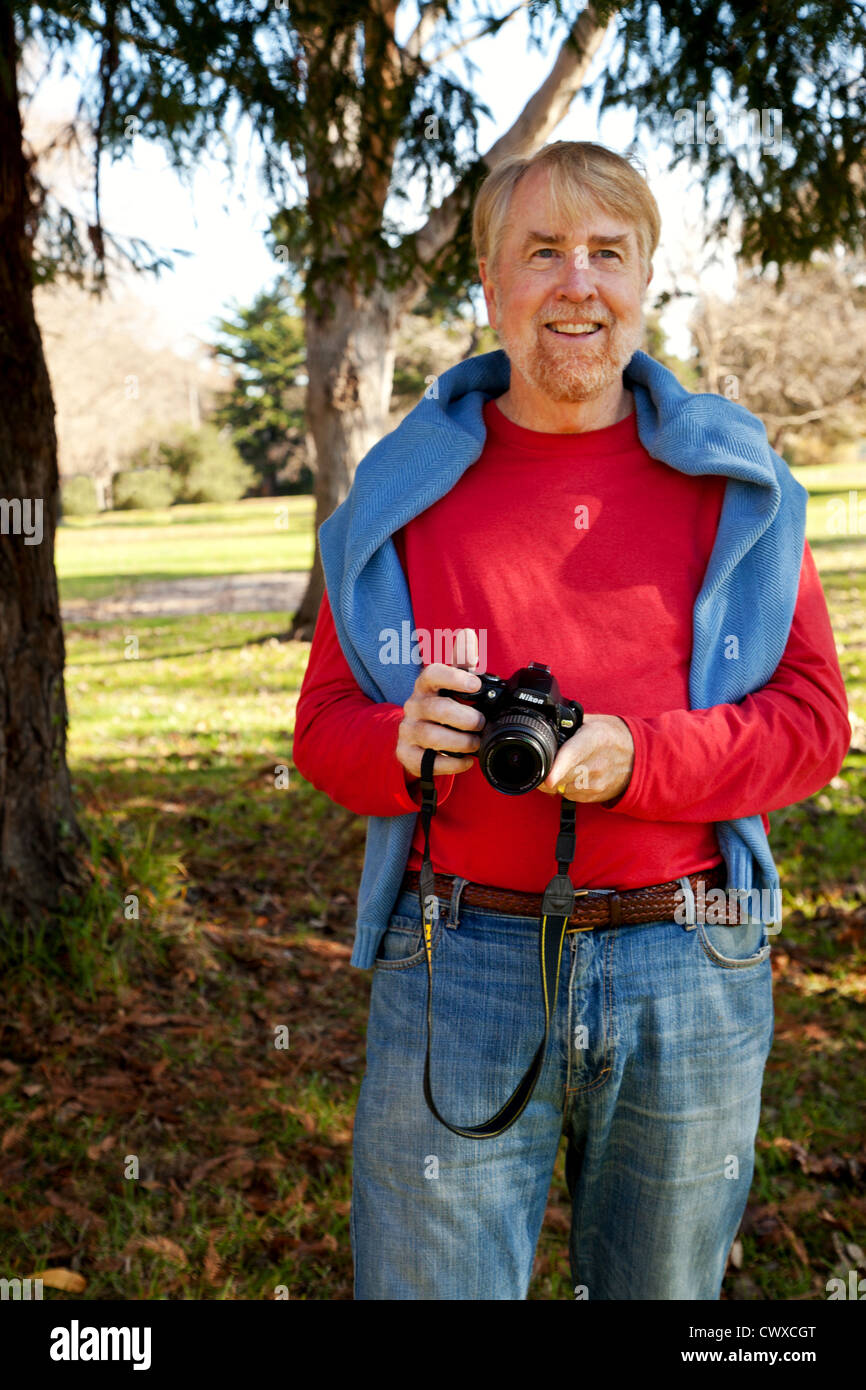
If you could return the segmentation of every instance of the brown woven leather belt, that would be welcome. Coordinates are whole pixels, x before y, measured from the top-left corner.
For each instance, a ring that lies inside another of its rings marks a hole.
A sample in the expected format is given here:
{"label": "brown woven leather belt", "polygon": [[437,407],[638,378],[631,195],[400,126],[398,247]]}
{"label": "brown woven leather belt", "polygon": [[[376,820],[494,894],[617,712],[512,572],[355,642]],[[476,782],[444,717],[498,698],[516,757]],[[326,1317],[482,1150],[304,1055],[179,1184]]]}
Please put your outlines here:
{"label": "brown woven leather belt", "polygon": [[[576,889],[574,908],[569,918],[567,932],[624,924],[674,920],[676,910],[682,911],[685,901],[679,879],[631,890],[599,889]],[[467,882],[460,898],[461,905],[480,907],[511,915],[541,918],[542,895],[503,889]],[[696,900],[697,920],[702,920],[701,898],[715,888],[724,888],[727,881],[727,866],[722,860],[718,865],[687,876]],[[729,925],[739,924],[743,904],[728,897],[723,912],[717,908],[715,900],[707,905],[711,913],[711,922]],[[455,875],[435,874],[433,891],[443,904],[450,901]],[[400,891],[419,891],[419,873],[414,870],[406,870]]]}

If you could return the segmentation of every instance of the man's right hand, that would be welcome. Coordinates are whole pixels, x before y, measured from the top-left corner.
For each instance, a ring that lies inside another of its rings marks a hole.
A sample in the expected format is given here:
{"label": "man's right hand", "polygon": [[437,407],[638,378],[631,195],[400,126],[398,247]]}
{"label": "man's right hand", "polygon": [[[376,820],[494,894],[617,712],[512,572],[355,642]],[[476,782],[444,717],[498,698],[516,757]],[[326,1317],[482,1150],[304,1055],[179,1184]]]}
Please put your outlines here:
{"label": "man's right hand", "polygon": [[[428,747],[461,754],[477,750],[480,745],[478,733],[487,721],[479,710],[436,693],[440,687],[470,693],[476,692],[482,687],[478,676],[459,666],[433,663],[422,669],[404,706],[404,717],[399,726],[396,755],[405,770],[408,786],[420,778],[422,754]],[[449,757],[438,753],[434,761],[433,776],[449,775],[468,771],[476,760],[470,756]],[[471,629],[466,629],[466,666],[477,665],[477,636]]]}

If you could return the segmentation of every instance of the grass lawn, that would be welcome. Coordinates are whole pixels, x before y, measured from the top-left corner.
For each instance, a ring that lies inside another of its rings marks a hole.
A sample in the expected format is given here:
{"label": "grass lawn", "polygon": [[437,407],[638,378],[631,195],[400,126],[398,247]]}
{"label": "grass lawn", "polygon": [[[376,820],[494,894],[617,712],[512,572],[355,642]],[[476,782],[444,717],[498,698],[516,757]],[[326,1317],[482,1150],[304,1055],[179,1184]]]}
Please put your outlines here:
{"label": "grass lawn", "polygon": [[180,505],[159,511],[136,511],[103,513],[95,517],[69,518],[58,528],[56,554],[61,600],[102,598],[130,593],[139,582],[225,574],[248,574],[310,569],[313,559],[314,499],[308,495],[262,499],[248,499],[237,503]]}
{"label": "grass lawn", "polygon": [[[14,1006],[0,1024],[0,1219],[7,1277],[58,1267],[70,1271],[70,1293],[46,1290],[48,1299],[269,1299],[283,1286],[292,1299],[350,1300],[352,1273],[348,1225],[352,1120],[362,1073],[369,975],[349,968],[354,903],[335,885],[358,881],[363,857],[364,823],[308,786],[291,766],[292,715],[310,647],[276,640],[285,629],[285,612],[77,623],[66,627],[69,758],[95,876],[90,900],[56,934],[14,936],[0,962]],[[784,888],[784,931],[774,939],[776,1038],[767,1070],[754,1184],[722,1296],[734,1299],[824,1299],[827,1279],[862,1265],[866,1214],[861,1080],[866,1060],[866,917],[863,848],[866,829],[866,534],[834,532],[826,498],[864,480],[821,473],[808,523],[831,610],[855,721],[855,743],[841,776],[815,798],[771,815],[771,837]],[[274,525],[276,500],[68,523],[57,538],[62,596],[99,597],[146,578],[302,568],[312,556],[312,498],[290,499],[287,528]],[[567,1257],[568,1208],[561,1151],[536,1261],[531,1300],[572,1299]]]}

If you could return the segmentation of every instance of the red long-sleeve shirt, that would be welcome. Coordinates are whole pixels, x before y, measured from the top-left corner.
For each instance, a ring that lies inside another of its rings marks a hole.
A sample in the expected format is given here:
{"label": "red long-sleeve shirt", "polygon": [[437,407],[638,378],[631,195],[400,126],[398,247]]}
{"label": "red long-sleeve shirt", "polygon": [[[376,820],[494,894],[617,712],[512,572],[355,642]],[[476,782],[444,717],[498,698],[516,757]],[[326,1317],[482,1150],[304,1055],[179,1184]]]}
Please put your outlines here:
{"label": "red long-sleeve shirt", "polygon": [[[579,700],[586,712],[615,714],[625,719],[635,743],[634,767],[628,787],[615,804],[577,803],[577,847],[570,874],[574,886],[632,888],[697,872],[721,860],[713,823],[760,813],[768,831],[768,812],[796,802],[822,788],[840,769],[851,741],[846,695],[823,591],[808,543],[804,548],[797,602],[786,650],[770,682],[741,701],[691,711],[688,692],[693,610],[715,539],[727,479],[718,475],[688,476],[651,457],[640,443],[634,414],[604,429],[562,436],[529,430],[510,421],[492,400],[483,408],[487,434],[483,452],[450,491],[393,537],[411,592],[415,627],[430,633],[470,626],[483,634],[482,668],[505,678],[532,660],[548,663],[564,696]],[[395,755],[402,706],[373,702],[360,690],[341,651],[327,597],[322,604],[297,708],[293,754],[296,767],[309,782],[358,815],[395,815],[419,809],[420,797]],[[501,887],[542,892],[553,870],[560,801],[538,791],[510,798],[491,789],[476,763],[469,771],[437,778],[438,803],[430,840],[434,870]],[[419,818],[407,867],[420,868],[423,836]]]}

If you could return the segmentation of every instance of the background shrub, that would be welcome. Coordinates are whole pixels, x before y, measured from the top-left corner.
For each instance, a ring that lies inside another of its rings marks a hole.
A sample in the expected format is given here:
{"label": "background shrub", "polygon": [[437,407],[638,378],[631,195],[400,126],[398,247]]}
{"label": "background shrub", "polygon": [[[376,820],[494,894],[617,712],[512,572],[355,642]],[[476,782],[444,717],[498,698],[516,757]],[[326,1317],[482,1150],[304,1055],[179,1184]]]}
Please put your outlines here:
{"label": "background shrub", "polygon": [[61,482],[61,506],[63,514],[77,516],[96,514],[99,510],[98,495],[94,479],[81,473]]}

